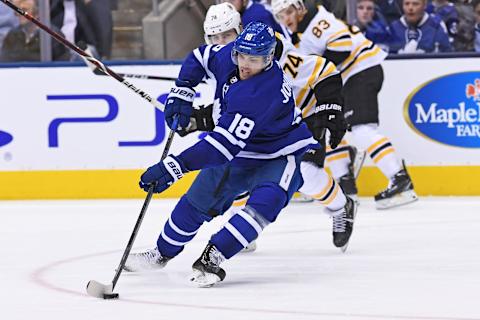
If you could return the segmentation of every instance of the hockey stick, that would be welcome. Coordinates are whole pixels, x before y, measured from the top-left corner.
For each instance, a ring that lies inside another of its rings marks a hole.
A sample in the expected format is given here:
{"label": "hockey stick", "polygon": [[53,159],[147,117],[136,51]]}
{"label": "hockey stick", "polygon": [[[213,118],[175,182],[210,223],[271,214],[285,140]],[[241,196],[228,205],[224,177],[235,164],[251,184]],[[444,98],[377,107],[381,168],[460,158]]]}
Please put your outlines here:
{"label": "hockey stick", "polygon": [[74,51],[78,54],[86,61],[90,68],[94,66],[106,75],[111,77],[123,84],[128,88],[160,110],[163,111],[164,109],[163,105],[146,92],[125,80],[123,77],[116,73],[106,66],[100,61],[91,56],[74,44],[65,39],[62,35],[54,31],[38,20],[27,12],[18,7],[9,0],[0,0],[1,1],[12,9],[17,13],[35,24],[65,46]]}
{"label": "hockey stick", "polygon": [[[150,80],[171,81],[176,81],[177,78],[173,77],[163,76],[148,75],[142,74],[118,73],[116,73],[120,76],[124,78],[129,78],[146,80]],[[102,76],[108,76],[101,69],[94,65],[89,64],[85,61],[87,64],[91,69],[95,75]],[[205,83],[207,82],[203,80],[199,83]]]}
{"label": "hockey stick", "polygon": [[[89,295],[94,297],[106,299],[117,299],[120,295],[117,293],[112,293],[122,272],[140,227],[148,207],[151,200],[156,183],[154,183],[149,187],[148,192],[140,213],[119,264],[111,284],[106,285],[94,280],[90,280],[87,284],[86,290]],[[172,143],[174,135],[178,126],[178,117],[175,117],[162,155],[161,160],[165,159]]]}
{"label": "hockey stick", "polygon": [[[126,78],[140,79],[147,80],[151,80],[170,81],[176,81],[176,78],[174,77],[159,76],[140,74],[120,73],[116,73],[120,76]],[[95,75],[103,76],[107,76],[106,75],[102,70],[95,66],[95,69],[92,70]]]}
{"label": "hockey stick", "polygon": [[357,154],[354,161],[353,165],[354,171],[354,175],[355,179],[357,179],[362,168],[365,160],[366,158],[366,151],[364,150],[357,150]]}

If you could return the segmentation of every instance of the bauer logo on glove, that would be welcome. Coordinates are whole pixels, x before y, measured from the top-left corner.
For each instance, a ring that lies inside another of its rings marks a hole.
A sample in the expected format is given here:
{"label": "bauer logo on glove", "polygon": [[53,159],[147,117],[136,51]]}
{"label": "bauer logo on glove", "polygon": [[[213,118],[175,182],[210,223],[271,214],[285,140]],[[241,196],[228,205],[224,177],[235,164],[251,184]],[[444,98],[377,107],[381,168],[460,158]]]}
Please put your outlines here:
{"label": "bauer logo on glove", "polygon": [[190,88],[178,87],[172,87],[170,91],[170,93],[169,97],[175,97],[184,98],[184,100],[189,101],[193,101],[193,100],[195,96],[195,91]]}
{"label": "bauer logo on glove", "polygon": [[342,106],[337,104],[324,104],[316,106],[315,111],[315,113],[320,112],[327,110],[335,110],[341,112],[342,110]]}
{"label": "bauer logo on glove", "polygon": [[168,155],[165,159],[154,165],[148,168],[142,175],[139,184],[143,190],[148,191],[151,184],[155,184],[154,191],[155,193],[159,193],[165,190],[175,182],[182,178],[185,172],[189,171],[183,166],[182,161],[177,157],[172,155]]}
{"label": "bauer logo on glove", "polygon": [[167,167],[168,172],[169,170],[171,174],[172,172],[174,176],[175,175],[177,180],[181,179],[183,177],[183,173],[182,172],[178,167],[178,163],[177,163],[172,160],[173,161],[166,162],[166,163],[170,169],[170,171]]}
{"label": "bauer logo on glove", "polygon": [[195,97],[195,92],[192,88],[186,87],[172,87],[170,93],[167,98],[165,105],[165,109],[164,114],[167,124],[171,129],[174,123],[173,119],[178,116],[178,127],[174,129],[187,128],[189,124],[191,115],[193,109],[192,104]]}

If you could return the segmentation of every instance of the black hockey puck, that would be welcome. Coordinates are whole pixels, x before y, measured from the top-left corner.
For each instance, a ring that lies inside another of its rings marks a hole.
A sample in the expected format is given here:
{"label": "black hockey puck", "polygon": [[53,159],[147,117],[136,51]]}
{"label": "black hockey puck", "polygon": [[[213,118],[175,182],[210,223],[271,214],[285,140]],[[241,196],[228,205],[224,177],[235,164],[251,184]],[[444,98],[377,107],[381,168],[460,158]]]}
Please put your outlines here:
{"label": "black hockey puck", "polygon": [[119,294],[117,293],[104,293],[103,295],[103,299],[117,299],[119,298]]}

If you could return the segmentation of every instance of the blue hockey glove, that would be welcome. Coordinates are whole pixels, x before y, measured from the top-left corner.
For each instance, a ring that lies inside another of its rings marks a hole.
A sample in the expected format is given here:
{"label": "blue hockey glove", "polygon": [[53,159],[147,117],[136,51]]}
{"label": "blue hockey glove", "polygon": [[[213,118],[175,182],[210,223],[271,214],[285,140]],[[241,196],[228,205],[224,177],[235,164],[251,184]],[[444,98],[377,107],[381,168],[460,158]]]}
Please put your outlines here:
{"label": "blue hockey glove", "polygon": [[176,114],[179,118],[179,128],[184,128],[188,127],[193,108],[192,105],[195,95],[195,91],[189,87],[172,87],[170,93],[167,98],[165,105],[165,112],[164,110],[165,119],[169,127],[172,128],[173,119]]}
{"label": "blue hockey glove", "polygon": [[140,187],[145,191],[147,191],[152,183],[157,183],[154,189],[154,193],[160,193],[167,189],[176,181],[182,178],[187,171],[184,167],[180,159],[172,155],[169,155],[162,161],[150,167],[142,174],[141,179],[139,183]]}

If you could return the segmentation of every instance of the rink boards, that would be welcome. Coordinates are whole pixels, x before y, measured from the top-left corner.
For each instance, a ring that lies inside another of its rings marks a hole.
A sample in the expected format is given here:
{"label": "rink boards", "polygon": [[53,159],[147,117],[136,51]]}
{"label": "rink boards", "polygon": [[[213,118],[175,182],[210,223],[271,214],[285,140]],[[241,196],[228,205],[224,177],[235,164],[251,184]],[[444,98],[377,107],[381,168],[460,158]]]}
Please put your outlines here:
{"label": "rink boards", "polygon": [[[34,66],[0,67],[2,94],[0,109],[0,199],[72,199],[95,198],[141,198],[145,195],[138,187],[138,178],[143,169],[159,160],[168,133],[162,113],[111,78],[93,75],[85,66],[68,66],[42,67]],[[384,62],[385,82],[379,98],[381,131],[391,139],[398,154],[405,159],[415,184],[417,192],[421,195],[480,195],[480,72],[477,58],[454,58],[449,59],[391,60]],[[113,65],[112,69],[121,72],[175,77],[178,73],[179,64],[151,64],[149,65]],[[360,195],[373,195],[387,184],[372,162],[367,161],[359,180]],[[132,79],[133,83],[161,101],[165,99],[172,81]],[[196,174],[192,172],[161,196],[178,197],[187,189]],[[193,134],[185,138],[175,137],[171,151],[174,155],[199,140],[199,135]],[[207,85],[199,85],[196,104],[209,104],[214,93]]]}

